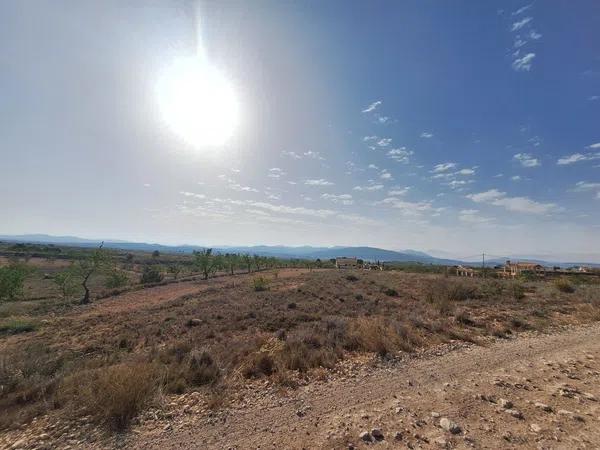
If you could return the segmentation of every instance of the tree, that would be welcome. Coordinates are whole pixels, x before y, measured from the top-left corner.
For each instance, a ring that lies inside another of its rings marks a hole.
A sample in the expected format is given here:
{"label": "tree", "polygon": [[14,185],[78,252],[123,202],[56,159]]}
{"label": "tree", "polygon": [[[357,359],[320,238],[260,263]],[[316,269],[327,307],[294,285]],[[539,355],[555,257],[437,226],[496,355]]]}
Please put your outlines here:
{"label": "tree", "polygon": [[200,270],[203,275],[205,280],[209,278],[210,274],[212,273],[215,268],[214,263],[214,259],[212,255],[212,249],[206,249],[194,252],[194,259],[195,257],[194,265]]}
{"label": "tree", "polygon": [[155,259],[159,257],[160,256],[160,252],[158,250],[154,250],[152,253],[152,257]]}
{"label": "tree", "polygon": [[121,271],[115,266],[108,274],[108,278],[106,282],[106,287],[114,289],[114,288],[118,288],[123,286],[128,283],[129,279],[125,273]]}
{"label": "tree", "polygon": [[92,252],[91,255],[84,259],[77,262],[73,267],[74,274],[80,279],[82,288],[84,289],[84,295],[79,304],[90,304],[90,290],[88,286],[88,282],[91,276],[95,273],[103,270],[107,262],[108,258],[105,251],[103,249],[104,242],[102,242],[99,247]]}
{"label": "tree", "polygon": [[76,293],[78,284],[77,276],[72,267],[68,269],[55,275],[53,278],[54,283],[57,284],[61,292],[63,299],[67,299]]}
{"label": "tree", "polygon": [[256,268],[257,271],[260,271],[262,263],[262,258],[258,255],[254,254],[253,257],[254,264]]}
{"label": "tree", "polygon": [[27,267],[24,264],[14,263],[0,268],[0,300],[6,299],[8,300],[12,300],[21,295],[22,295],[24,282],[28,271]]}
{"label": "tree", "polygon": [[249,254],[245,254],[241,256],[244,263],[248,270],[248,273],[250,273],[252,268],[252,258]]}
{"label": "tree", "polygon": [[183,269],[181,265],[179,264],[172,264],[167,267],[168,272],[172,274],[175,280],[176,280]]}
{"label": "tree", "polygon": [[223,258],[225,267],[230,274],[230,275],[234,275],[236,266],[237,266],[239,260],[239,256],[236,254],[232,254],[226,253]]}

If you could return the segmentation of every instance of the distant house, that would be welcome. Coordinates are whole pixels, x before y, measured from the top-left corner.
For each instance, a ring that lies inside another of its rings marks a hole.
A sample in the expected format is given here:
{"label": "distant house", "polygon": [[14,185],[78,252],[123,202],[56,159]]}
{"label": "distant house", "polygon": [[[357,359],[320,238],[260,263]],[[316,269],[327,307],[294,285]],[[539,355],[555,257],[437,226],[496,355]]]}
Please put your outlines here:
{"label": "distant house", "polygon": [[456,266],[456,274],[457,276],[470,277],[474,277],[475,273],[474,269],[466,267],[459,265],[460,266]]}
{"label": "distant house", "polygon": [[502,270],[501,274],[506,277],[515,277],[520,275],[524,273],[530,273],[540,275],[545,275],[545,270],[544,266],[535,263],[527,262],[511,262],[509,259],[504,266]]}
{"label": "distant house", "polygon": [[358,261],[356,257],[338,257],[335,261],[336,268],[341,269],[354,269],[358,267]]}

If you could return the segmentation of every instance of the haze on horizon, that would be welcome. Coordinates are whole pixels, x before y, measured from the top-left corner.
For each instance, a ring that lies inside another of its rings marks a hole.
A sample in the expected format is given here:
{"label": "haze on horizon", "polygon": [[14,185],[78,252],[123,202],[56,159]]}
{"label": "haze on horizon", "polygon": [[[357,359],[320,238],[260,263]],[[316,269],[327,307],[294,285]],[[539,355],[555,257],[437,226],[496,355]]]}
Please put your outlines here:
{"label": "haze on horizon", "polygon": [[0,3],[0,130],[3,137],[0,147],[0,234],[41,233],[176,244],[225,245],[366,245],[398,250],[409,248],[456,256],[476,254],[589,255],[600,263],[600,9],[596,1],[564,2],[352,2],[134,1],[78,2],[42,0]]}

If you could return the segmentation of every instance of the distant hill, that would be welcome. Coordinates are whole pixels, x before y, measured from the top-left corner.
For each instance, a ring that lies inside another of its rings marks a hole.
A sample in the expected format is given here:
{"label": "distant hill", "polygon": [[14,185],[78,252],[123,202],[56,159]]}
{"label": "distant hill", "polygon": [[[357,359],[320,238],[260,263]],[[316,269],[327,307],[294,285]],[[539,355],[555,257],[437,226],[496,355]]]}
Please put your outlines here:
{"label": "distant hill", "polygon": [[[459,261],[459,260],[434,257],[422,251],[410,250],[395,251],[372,247],[363,246],[349,247],[277,246],[212,246],[214,251],[220,253],[244,253],[283,258],[319,259],[323,260],[338,257],[354,257],[370,261],[393,262],[412,262],[426,264],[451,265],[461,264],[478,266],[479,263]],[[54,236],[42,234],[30,234],[26,235],[0,235],[0,241],[11,242],[21,242],[69,245],[83,247],[91,247],[99,245],[100,240],[86,239],[70,236]],[[150,252],[157,250],[163,253],[190,253],[207,247],[194,245],[178,245],[172,246],[154,243],[140,243],[114,240],[103,242],[106,248],[118,249],[128,251],[146,251]],[[568,267],[584,265],[600,268],[600,264],[579,262],[559,262],[539,260],[532,258],[520,257],[513,260],[526,260],[548,266],[555,266]],[[506,258],[489,260],[485,263],[490,266],[501,264],[512,257],[508,256]]]}

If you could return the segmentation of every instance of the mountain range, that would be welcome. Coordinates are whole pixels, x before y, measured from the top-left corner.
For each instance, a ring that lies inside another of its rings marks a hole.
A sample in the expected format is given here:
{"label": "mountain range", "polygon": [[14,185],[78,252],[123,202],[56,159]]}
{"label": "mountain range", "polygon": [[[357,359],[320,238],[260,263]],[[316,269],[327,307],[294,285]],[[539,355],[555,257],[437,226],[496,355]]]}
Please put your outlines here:
{"label": "mountain range", "polygon": [[[216,246],[212,247],[215,252],[222,253],[245,253],[284,258],[319,259],[323,260],[338,257],[355,257],[370,261],[393,262],[413,262],[425,264],[452,265],[462,264],[473,265],[479,265],[479,263],[463,261],[457,259],[436,257],[424,252],[410,249],[397,251],[365,246],[345,246],[324,247],[302,246],[297,247],[285,246],[260,246]],[[96,239],[85,239],[73,236],[55,236],[43,234],[29,234],[25,235],[0,235],[0,241],[53,244],[86,247],[98,246],[101,241]],[[153,251],[157,250],[163,253],[188,253],[205,248],[205,246],[189,245],[166,245],[154,243],[132,242],[117,240],[103,241],[106,248],[118,249],[132,251]],[[497,258],[486,261],[488,265],[503,264],[507,259],[526,260],[548,266],[557,265],[563,267],[568,267],[584,265],[600,268],[600,264],[579,262],[560,262],[549,260],[541,260],[534,258],[521,257],[515,258],[508,255],[504,258]]]}

